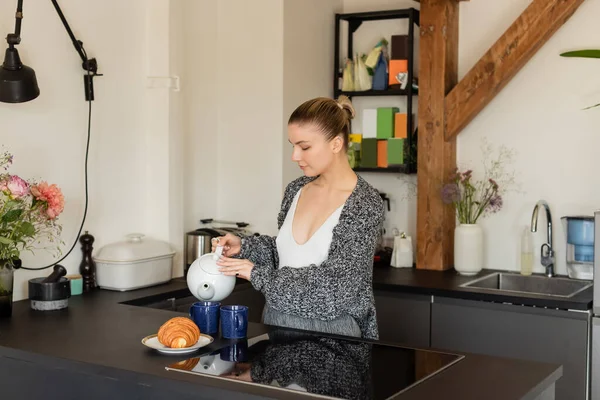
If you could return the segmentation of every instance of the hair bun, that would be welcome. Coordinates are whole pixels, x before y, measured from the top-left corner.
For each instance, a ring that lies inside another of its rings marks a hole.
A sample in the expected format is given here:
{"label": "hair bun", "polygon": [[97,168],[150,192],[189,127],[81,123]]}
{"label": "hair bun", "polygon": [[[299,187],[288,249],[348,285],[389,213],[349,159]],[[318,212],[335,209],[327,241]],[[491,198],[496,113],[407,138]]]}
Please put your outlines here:
{"label": "hair bun", "polygon": [[337,102],[338,106],[343,110],[346,110],[349,116],[349,119],[353,119],[355,116],[355,110],[349,98],[345,95],[341,95],[338,99]]}

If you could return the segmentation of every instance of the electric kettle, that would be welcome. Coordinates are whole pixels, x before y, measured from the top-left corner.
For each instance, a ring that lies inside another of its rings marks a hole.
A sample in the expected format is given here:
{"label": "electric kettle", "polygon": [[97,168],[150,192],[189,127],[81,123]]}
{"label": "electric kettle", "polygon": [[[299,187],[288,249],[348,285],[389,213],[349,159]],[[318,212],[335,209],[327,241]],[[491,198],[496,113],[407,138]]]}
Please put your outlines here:
{"label": "electric kettle", "polygon": [[203,255],[197,259],[191,264],[186,278],[188,287],[193,296],[202,301],[220,301],[226,298],[232,293],[235,286],[236,280],[235,276],[228,276],[224,275],[219,271],[219,267],[216,263],[223,251],[223,246],[217,246],[215,253],[208,253]]}

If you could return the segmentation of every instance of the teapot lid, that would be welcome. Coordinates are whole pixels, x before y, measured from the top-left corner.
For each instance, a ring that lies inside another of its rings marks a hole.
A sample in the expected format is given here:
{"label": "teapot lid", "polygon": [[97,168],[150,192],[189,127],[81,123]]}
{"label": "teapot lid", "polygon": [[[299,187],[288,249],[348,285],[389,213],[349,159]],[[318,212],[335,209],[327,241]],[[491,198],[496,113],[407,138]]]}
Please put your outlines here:
{"label": "teapot lid", "polygon": [[215,253],[208,253],[200,257],[199,261],[199,265],[201,269],[210,274],[217,275],[223,274],[219,270],[220,267],[216,263],[222,254],[223,248],[222,246],[217,246]]}

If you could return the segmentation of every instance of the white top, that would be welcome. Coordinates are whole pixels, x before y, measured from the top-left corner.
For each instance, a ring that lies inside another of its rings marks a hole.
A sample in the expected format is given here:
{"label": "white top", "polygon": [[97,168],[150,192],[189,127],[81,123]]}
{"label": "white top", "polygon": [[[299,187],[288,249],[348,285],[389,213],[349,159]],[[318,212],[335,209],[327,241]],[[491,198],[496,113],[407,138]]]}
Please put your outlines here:
{"label": "white top", "polygon": [[292,227],[296,208],[302,187],[296,194],[291,205],[277,237],[276,240],[280,268],[285,266],[296,268],[306,267],[312,264],[319,265],[327,259],[329,250],[332,240],[334,227],[338,224],[340,215],[344,205],[342,205],[334,211],[309,239],[307,242],[301,245],[297,243],[293,236]]}

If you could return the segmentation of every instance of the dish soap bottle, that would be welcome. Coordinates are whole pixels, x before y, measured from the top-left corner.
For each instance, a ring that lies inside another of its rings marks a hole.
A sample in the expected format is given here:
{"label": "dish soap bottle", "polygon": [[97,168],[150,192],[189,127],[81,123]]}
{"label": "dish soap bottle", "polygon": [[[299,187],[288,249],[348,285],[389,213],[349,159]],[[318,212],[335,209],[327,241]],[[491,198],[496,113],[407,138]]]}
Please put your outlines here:
{"label": "dish soap bottle", "polygon": [[533,237],[529,227],[526,226],[523,231],[521,239],[521,275],[531,275],[533,267]]}

